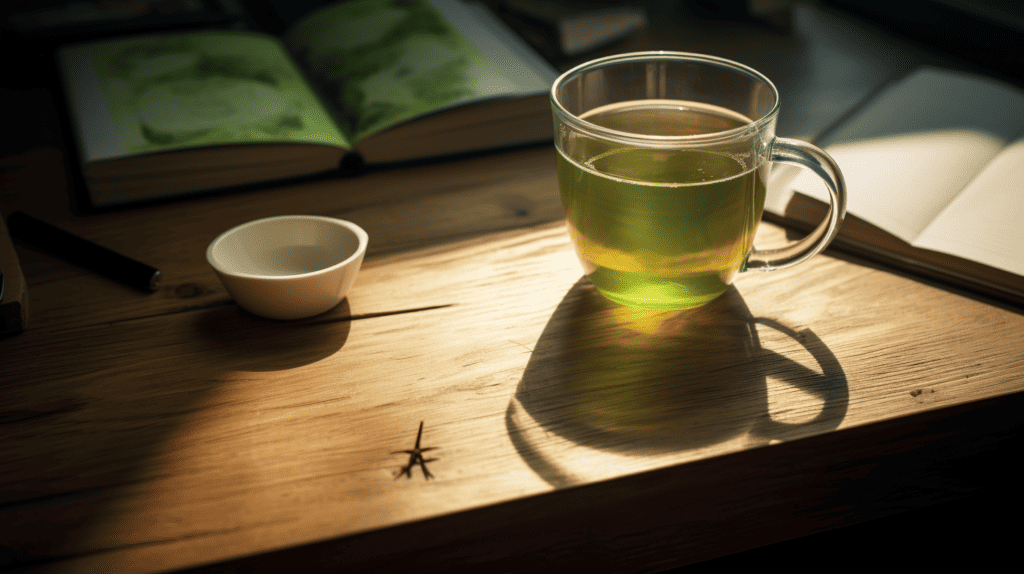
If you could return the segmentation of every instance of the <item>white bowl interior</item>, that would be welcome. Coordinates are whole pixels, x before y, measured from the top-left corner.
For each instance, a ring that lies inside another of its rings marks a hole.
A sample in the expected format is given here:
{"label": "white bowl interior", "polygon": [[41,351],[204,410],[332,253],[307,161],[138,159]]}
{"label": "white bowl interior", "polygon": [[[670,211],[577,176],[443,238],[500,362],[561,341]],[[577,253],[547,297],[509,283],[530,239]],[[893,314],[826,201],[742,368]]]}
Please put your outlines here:
{"label": "white bowl interior", "polygon": [[226,232],[214,242],[209,251],[211,263],[221,271],[235,275],[270,277],[293,276],[321,271],[342,263],[356,255],[361,247],[361,236],[340,220],[330,218],[281,216],[256,221],[241,225]]}

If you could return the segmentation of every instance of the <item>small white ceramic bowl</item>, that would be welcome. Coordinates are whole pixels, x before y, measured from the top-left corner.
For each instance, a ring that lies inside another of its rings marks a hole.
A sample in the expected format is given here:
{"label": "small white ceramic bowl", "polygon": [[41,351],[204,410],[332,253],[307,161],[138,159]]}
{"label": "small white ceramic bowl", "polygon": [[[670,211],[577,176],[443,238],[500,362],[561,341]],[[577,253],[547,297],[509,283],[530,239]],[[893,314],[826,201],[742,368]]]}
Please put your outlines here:
{"label": "small white ceramic bowl", "polygon": [[265,218],[238,225],[217,237],[208,247],[206,257],[229,293],[240,306],[254,314],[273,319],[285,320],[305,318],[325,312],[341,302],[353,284],[364,257],[368,242],[368,234],[354,223],[329,217],[306,215],[290,215]]}

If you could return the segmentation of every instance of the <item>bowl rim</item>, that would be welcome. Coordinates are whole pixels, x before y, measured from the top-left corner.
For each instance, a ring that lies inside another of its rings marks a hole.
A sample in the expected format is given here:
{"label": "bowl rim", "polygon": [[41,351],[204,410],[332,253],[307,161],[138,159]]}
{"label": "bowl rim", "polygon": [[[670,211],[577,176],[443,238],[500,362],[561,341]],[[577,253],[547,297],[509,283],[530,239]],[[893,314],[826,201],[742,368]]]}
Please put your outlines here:
{"label": "bowl rim", "polygon": [[[227,276],[266,281],[289,281],[324,274],[347,266],[364,255],[368,245],[368,233],[362,228],[353,222],[333,217],[317,215],[279,215],[262,218],[245,222],[230,228],[217,236],[208,246],[206,250],[206,259],[210,266],[219,273]],[[343,227],[354,234],[357,239],[357,246],[353,253],[341,261],[325,268],[305,273],[285,275],[267,275],[237,272],[225,269],[213,256],[213,252],[219,243],[228,237],[252,226],[262,225],[279,220],[308,221],[319,221],[333,225]]]}

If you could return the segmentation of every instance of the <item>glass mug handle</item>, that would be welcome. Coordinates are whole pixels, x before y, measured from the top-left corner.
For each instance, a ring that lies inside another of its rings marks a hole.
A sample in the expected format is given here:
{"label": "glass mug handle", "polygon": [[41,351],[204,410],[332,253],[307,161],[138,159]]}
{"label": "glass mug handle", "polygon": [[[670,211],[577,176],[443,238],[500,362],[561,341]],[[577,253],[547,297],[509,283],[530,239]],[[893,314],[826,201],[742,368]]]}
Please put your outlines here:
{"label": "glass mug handle", "polygon": [[830,204],[826,219],[804,238],[784,247],[762,251],[752,250],[744,266],[744,270],[755,270],[768,271],[792,266],[805,260],[821,251],[834,239],[845,216],[847,198],[845,182],[839,167],[827,153],[812,144],[788,138],[775,138],[769,147],[768,160],[774,162],[796,164],[811,170],[824,180],[830,195]]}

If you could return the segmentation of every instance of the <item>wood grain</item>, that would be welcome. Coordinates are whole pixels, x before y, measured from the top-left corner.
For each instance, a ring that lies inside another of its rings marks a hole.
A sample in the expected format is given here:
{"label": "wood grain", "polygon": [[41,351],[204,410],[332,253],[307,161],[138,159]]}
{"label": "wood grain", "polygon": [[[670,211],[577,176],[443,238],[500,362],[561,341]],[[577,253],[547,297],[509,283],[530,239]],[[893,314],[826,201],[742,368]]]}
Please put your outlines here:
{"label": "wood grain", "polygon": [[[357,177],[333,179],[239,195],[227,195],[141,209],[80,217],[72,215],[58,203],[34,198],[59,195],[63,190],[58,184],[9,204],[162,270],[162,287],[156,295],[140,294],[29,248],[20,250],[24,266],[31,270],[29,287],[38,303],[33,310],[33,329],[43,330],[81,325],[83,321],[114,321],[227,303],[230,299],[205,259],[206,246],[219,234],[245,221],[286,213],[326,215],[352,220],[368,231],[371,239],[368,252],[371,256],[499,230],[553,221],[562,218],[555,176],[555,151],[549,146],[475,158],[454,163],[442,162],[399,170],[380,170]],[[61,169],[54,154],[35,154],[29,174]],[[389,311],[393,308],[376,308],[373,312]]]}
{"label": "wood grain", "polygon": [[[39,561],[50,570],[150,571],[177,568],[364,534],[647,472],[776,448],[782,444],[1020,391],[1024,372],[1019,336],[1024,330],[1022,315],[854,263],[821,256],[794,270],[742,277],[728,294],[700,311],[655,314],[628,312],[602,300],[582,278],[561,222],[374,258],[343,307],[298,324],[263,321],[227,305],[50,331],[30,331],[7,344],[2,360],[7,423],[2,428],[0,536],[16,564]],[[429,468],[436,478],[396,478],[421,421],[425,421],[424,446],[438,447]],[[374,315],[383,306],[395,309],[430,308],[419,312]],[[761,241],[782,233],[766,227]]]}

